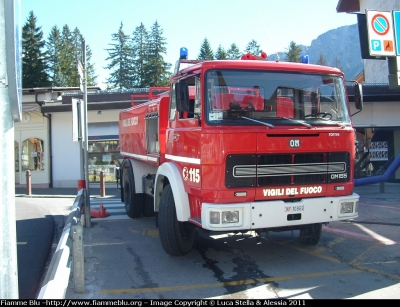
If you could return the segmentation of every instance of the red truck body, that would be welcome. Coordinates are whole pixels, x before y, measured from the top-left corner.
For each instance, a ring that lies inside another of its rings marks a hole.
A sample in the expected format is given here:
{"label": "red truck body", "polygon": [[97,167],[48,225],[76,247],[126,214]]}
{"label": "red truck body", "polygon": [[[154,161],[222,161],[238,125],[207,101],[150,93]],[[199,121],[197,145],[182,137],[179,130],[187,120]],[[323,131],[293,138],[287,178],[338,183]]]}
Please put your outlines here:
{"label": "red truck body", "polygon": [[[133,218],[156,215],[162,246],[169,255],[183,255],[191,250],[196,228],[222,232],[273,231],[298,230],[299,236],[305,243],[316,244],[320,238],[322,224],[357,217],[358,194],[353,193],[355,142],[343,72],[335,68],[306,64],[248,60],[225,60],[221,61],[196,61],[186,68],[177,71],[171,78],[171,86],[155,99],[120,112],[119,127],[121,153],[124,159],[120,168],[121,196],[128,215]],[[355,96],[361,101],[357,108],[363,107],[358,91]]]}

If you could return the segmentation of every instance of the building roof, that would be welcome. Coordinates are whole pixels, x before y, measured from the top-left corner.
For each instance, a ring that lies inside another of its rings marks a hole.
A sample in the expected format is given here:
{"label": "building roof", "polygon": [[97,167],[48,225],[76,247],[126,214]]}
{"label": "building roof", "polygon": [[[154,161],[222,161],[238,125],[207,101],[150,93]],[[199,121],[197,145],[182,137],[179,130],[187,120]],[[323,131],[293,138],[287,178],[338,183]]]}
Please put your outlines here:
{"label": "building roof", "polygon": [[[391,89],[388,83],[379,84],[377,83],[362,83],[362,87],[363,97],[364,102],[400,102],[400,89]],[[347,84],[349,101],[354,101],[354,92],[353,90],[354,84]]]}
{"label": "building roof", "polygon": [[360,4],[359,0],[339,0],[337,5],[336,10],[338,13],[347,12],[345,13],[355,12],[359,12],[360,10]]}

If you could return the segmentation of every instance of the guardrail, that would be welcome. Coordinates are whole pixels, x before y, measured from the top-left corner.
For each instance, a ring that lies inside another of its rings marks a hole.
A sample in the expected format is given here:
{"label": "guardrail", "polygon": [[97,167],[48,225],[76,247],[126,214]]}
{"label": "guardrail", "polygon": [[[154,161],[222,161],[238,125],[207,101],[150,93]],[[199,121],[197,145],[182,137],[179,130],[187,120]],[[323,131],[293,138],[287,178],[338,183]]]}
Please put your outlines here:
{"label": "guardrail", "polygon": [[65,225],[55,252],[53,256],[48,269],[41,289],[37,299],[64,299],[70,278],[71,270],[71,261],[72,263],[72,268],[75,293],[84,293],[84,275],[83,242],[83,226],[81,223],[82,209],[84,205],[86,197],[86,189],[82,188],[78,192],[70,213],[67,218]]}

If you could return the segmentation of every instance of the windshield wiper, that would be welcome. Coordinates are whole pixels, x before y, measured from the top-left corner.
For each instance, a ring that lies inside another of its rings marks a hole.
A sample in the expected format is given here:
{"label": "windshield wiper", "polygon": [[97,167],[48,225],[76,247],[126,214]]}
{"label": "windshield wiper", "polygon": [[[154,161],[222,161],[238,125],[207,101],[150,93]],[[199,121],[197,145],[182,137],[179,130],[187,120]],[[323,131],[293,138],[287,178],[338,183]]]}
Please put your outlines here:
{"label": "windshield wiper", "polygon": [[302,122],[298,120],[293,119],[285,117],[278,117],[281,118],[295,122],[305,126],[309,128],[312,128],[312,125]]}
{"label": "windshield wiper", "polygon": [[260,121],[250,118],[244,116],[240,116],[240,118],[246,119],[260,124],[270,127],[270,128],[274,128],[274,125]]}

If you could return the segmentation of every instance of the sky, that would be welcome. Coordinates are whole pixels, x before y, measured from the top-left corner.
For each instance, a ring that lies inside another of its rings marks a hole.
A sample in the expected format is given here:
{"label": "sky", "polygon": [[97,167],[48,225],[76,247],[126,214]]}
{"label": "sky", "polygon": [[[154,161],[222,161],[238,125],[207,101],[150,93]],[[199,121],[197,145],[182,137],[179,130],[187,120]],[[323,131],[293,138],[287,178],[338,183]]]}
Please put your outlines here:
{"label": "sky", "polygon": [[46,41],[52,27],[57,26],[61,32],[63,25],[68,25],[71,31],[78,27],[92,53],[91,63],[95,65],[95,70],[99,86],[103,88],[110,72],[103,68],[109,64],[107,49],[111,47],[113,33],[117,33],[122,21],[124,34],[130,35],[141,23],[150,31],[151,26],[157,21],[166,40],[167,53],[163,56],[165,61],[172,64],[172,69],[178,59],[180,47],[188,48],[189,59],[196,59],[203,41],[206,37],[215,53],[220,44],[226,51],[234,42],[242,52],[253,38],[267,54],[286,51],[291,41],[301,45],[310,46],[312,41],[322,34],[330,30],[357,23],[356,14],[337,13],[336,8],[339,0],[254,0],[250,1],[238,0],[86,0],[21,0],[21,21],[23,26],[32,10],[37,19],[37,25],[43,32],[43,37]]}

